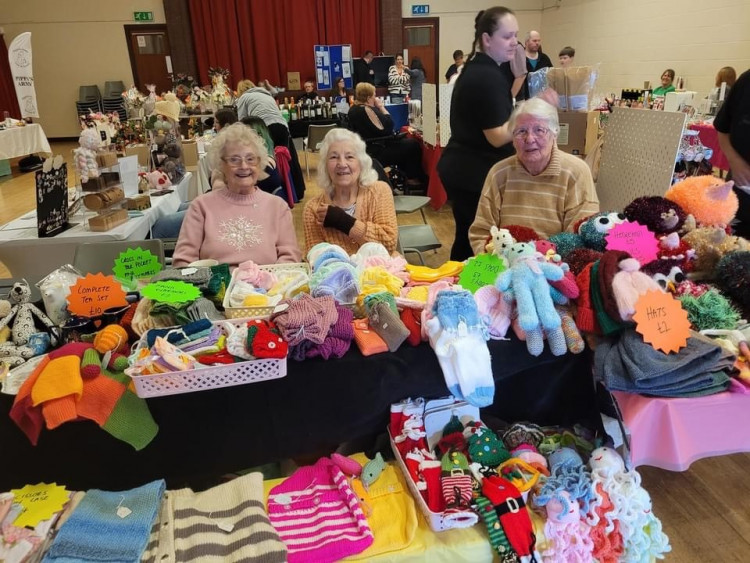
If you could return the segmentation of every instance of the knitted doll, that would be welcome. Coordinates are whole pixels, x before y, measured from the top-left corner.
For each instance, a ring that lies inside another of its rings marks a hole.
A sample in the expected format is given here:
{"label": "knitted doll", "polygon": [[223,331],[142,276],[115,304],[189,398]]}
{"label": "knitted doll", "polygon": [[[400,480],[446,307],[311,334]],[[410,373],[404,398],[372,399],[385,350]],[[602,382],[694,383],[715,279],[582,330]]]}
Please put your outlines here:
{"label": "knitted doll", "polygon": [[723,229],[727,227],[734,217],[738,209],[738,198],[732,190],[733,185],[732,181],[727,182],[714,176],[704,175],[688,178],[670,187],[665,194],[665,198],[681,206],[685,212],[693,216],[698,226],[715,226]]}
{"label": "knitted doll", "polygon": [[[34,319],[38,319],[49,329],[54,329],[54,323],[38,308],[34,304],[29,302],[31,294],[31,290],[26,280],[13,284],[8,295],[8,299],[12,306],[8,315],[0,320],[0,330],[7,326],[11,329],[11,342],[0,343],[0,357],[8,364],[12,366],[20,365],[29,359],[46,351],[46,346],[40,349],[39,339],[31,337],[37,332]],[[50,337],[49,344],[55,345],[57,341],[54,335]]]}
{"label": "knitted doll", "polygon": [[591,476],[579,454],[573,448],[559,448],[549,456],[550,476],[537,492],[534,498],[535,506],[545,507],[553,498],[556,493],[564,491],[568,494],[571,500],[580,503],[582,509],[585,513],[589,511],[591,502],[594,498]]}
{"label": "knitted doll", "polygon": [[560,563],[577,562],[581,563],[593,561],[592,553],[593,543],[589,536],[590,530],[588,525],[582,520],[578,503],[570,498],[570,494],[563,490],[554,493],[546,507],[547,519],[545,524],[544,533],[550,546],[548,550],[542,553],[543,561],[548,562]]}
{"label": "knitted doll", "polygon": [[80,147],[74,150],[74,165],[77,173],[84,184],[88,179],[99,177],[98,165],[96,159],[96,149],[101,145],[101,139],[97,130],[92,128],[85,128],[81,133],[79,137],[79,143]]}
{"label": "knitted doll", "polygon": [[635,469],[626,473],[624,462],[614,449],[602,447],[593,451],[589,461],[594,485],[601,483],[603,491],[607,493],[614,506],[613,518],[619,520],[625,548],[624,560],[638,562],[649,561],[653,558],[663,558],[663,554],[671,550],[667,537],[663,534],[660,523],[653,514],[649,495],[641,486],[641,476]]}
{"label": "knitted doll", "polygon": [[500,274],[495,284],[497,289],[503,293],[506,300],[515,299],[520,327],[527,333],[527,347],[530,353],[538,356],[541,352],[540,345],[541,328],[546,331],[550,347],[556,355],[564,354],[567,349],[561,327],[561,319],[554,306],[548,281],[560,281],[564,276],[564,272],[559,266],[539,260],[539,254],[532,243],[517,243],[511,246],[509,253],[510,269]]}

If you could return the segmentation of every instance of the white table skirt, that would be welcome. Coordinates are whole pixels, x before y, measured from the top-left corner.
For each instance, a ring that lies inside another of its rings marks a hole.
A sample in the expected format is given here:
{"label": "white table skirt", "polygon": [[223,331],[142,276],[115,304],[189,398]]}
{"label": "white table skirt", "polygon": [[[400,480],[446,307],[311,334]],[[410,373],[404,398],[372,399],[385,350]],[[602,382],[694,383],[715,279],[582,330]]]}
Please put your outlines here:
{"label": "white table skirt", "polygon": [[6,129],[0,131],[0,160],[15,158],[37,153],[42,153],[48,156],[51,155],[51,148],[42,128],[39,124],[30,124],[22,127],[13,127]]}
{"label": "white table skirt", "polygon": [[88,212],[84,217],[79,214],[71,218],[71,223],[79,223],[54,237],[39,239],[37,234],[36,211],[32,211],[15,220],[0,227],[0,249],[5,242],[17,240],[42,241],[46,244],[58,242],[89,242],[115,240],[144,240],[149,235],[152,225],[161,217],[176,212],[181,202],[187,201],[189,187],[192,180],[192,173],[187,172],[179,184],[172,186],[174,190],[171,194],[151,198],[152,208],[143,211],[143,216],[131,218],[126,222],[106,232],[96,232],[88,230],[87,220],[95,214]]}

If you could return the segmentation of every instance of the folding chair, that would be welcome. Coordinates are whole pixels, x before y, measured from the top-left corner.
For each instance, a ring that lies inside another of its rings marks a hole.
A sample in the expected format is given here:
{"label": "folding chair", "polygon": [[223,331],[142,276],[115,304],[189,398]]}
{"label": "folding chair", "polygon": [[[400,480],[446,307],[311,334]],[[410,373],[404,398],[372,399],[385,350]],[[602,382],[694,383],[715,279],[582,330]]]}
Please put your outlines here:
{"label": "folding chair", "polygon": [[302,146],[305,156],[305,162],[308,179],[310,178],[308,158],[308,152],[313,153],[318,152],[321,143],[327,133],[338,126],[336,124],[324,125],[314,125],[310,124],[308,128],[308,135],[302,141]]}

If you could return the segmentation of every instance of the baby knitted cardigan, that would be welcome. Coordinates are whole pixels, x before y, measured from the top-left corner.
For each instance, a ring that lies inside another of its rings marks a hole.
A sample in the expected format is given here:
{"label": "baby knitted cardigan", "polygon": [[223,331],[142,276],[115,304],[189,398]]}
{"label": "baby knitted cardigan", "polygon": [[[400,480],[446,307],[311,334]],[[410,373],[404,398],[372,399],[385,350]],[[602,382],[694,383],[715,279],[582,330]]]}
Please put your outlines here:
{"label": "baby knitted cardigan", "polygon": [[289,563],[300,563],[306,561],[321,563],[332,562],[361,552],[373,543],[373,534],[359,505],[358,500],[340,469],[329,458],[322,458],[315,465],[300,468],[289,478],[269,492],[268,509],[270,521],[287,547]]}

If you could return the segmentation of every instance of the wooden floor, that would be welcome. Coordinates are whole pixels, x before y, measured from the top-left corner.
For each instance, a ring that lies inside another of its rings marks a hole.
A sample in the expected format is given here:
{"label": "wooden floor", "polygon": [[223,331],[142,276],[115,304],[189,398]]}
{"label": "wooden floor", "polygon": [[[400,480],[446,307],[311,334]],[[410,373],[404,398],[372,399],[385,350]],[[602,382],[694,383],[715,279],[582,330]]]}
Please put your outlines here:
{"label": "wooden floor", "polygon": [[[665,533],[670,537],[672,550],[666,560],[680,562],[750,562],[750,454],[736,454],[698,461],[686,472],[678,473],[642,466],[643,484],[652,495],[654,512],[662,520]],[[13,175],[0,178],[0,225],[34,208],[34,173],[20,174],[14,165]],[[450,209],[446,206],[439,211],[427,210],[427,218],[444,246],[439,251],[424,255],[429,266],[438,266],[447,259],[453,236],[453,224]],[[303,205],[299,204],[293,212],[298,239],[303,245],[301,216]],[[53,143],[53,151],[69,158],[73,143]],[[399,216],[399,224],[420,223],[421,219],[419,212],[408,216]],[[313,177],[308,183],[308,194],[313,195],[318,189]],[[748,428],[738,428],[737,432],[749,432]],[[312,155],[311,168],[318,163]],[[70,181],[74,181],[72,171],[69,165]],[[4,270],[0,264],[0,278]],[[0,245],[0,262],[3,255]]]}

